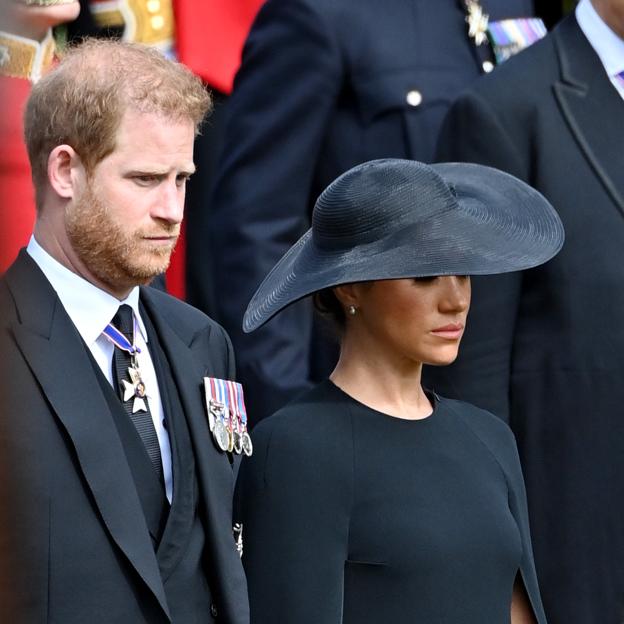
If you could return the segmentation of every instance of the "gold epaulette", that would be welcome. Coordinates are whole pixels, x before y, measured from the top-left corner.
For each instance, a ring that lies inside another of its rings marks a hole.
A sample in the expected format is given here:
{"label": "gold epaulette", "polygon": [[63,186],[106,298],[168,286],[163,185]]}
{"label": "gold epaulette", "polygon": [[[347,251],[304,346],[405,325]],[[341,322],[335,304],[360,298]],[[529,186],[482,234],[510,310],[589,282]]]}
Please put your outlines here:
{"label": "gold epaulette", "polygon": [[155,46],[165,50],[172,48],[174,36],[174,18],[172,0],[91,0],[90,7],[95,20],[100,27],[116,27],[123,28],[123,39]]}
{"label": "gold epaulette", "polygon": [[40,78],[53,64],[56,50],[55,43],[51,31],[47,34],[43,41],[39,42],[16,35],[0,31],[0,74],[7,76],[29,80],[33,83],[37,82]]}

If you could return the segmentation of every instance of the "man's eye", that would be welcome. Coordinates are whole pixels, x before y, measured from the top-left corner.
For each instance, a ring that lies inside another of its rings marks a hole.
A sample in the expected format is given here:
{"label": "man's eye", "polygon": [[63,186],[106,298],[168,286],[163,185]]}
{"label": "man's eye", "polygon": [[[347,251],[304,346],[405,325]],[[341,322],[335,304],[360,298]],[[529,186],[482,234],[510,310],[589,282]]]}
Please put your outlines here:
{"label": "man's eye", "polygon": [[141,184],[150,184],[158,180],[157,176],[151,175],[138,175],[134,177],[135,181]]}

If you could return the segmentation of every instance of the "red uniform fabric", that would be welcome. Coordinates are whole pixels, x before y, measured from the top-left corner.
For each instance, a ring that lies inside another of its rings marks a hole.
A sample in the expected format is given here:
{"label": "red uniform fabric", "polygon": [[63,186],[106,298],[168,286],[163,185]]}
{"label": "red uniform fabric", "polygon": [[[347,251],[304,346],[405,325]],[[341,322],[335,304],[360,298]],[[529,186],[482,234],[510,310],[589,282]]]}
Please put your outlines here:
{"label": "red uniform fabric", "polygon": [[0,187],[2,194],[0,201],[0,273],[4,272],[15,259],[20,248],[27,244],[34,225],[35,215],[34,190],[32,185],[31,174],[26,148],[23,139],[23,110],[31,88],[31,83],[25,79],[0,76],[0,91],[3,95],[4,105],[0,120]]}
{"label": "red uniform fabric", "polygon": [[174,11],[176,23],[176,43],[179,60],[186,64],[209,85],[226,94],[231,94],[234,77],[239,67],[242,49],[254,18],[265,0],[207,0],[199,3],[194,0],[174,0]]}

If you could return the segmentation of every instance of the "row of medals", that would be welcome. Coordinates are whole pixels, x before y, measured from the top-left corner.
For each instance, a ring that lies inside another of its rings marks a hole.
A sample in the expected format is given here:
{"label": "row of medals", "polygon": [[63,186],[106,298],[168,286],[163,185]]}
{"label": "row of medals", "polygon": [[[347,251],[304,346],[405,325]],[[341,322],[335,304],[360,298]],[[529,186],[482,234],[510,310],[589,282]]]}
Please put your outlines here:
{"label": "row of medals", "polygon": [[251,439],[245,425],[242,424],[240,418],[233,415],[231,410],[223,404],[211,398],[209,408],[210,412],[213,417],[210,428],[217,447],[225,452],[240,454],[251,456],[253,451],[253,447]]}

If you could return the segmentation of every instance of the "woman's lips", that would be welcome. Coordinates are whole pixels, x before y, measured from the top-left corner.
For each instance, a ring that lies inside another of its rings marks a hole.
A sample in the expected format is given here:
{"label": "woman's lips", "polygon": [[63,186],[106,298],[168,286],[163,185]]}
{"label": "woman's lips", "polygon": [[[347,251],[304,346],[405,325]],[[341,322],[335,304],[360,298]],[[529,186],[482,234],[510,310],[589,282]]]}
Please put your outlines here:
{"label": "woman's lips", "polygon": [[451,340],[455,340],[460,338],[462,334],[464,329],[464,325],[459,323],[454,324],[449,324],[435,329],[430,332],[435,335],[442,338]]}

